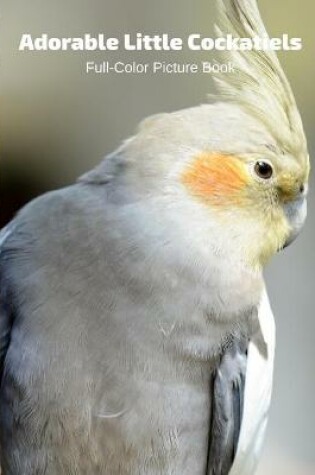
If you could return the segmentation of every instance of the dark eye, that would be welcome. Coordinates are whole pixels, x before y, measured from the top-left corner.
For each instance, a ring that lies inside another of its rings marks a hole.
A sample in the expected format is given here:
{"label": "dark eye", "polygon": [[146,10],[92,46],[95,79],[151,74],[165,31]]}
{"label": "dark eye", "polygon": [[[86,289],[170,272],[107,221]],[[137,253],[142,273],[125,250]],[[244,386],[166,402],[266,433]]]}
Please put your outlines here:
{"label": "dark eye", "polygon": [[272,177],[273,173],[273,169],[271,165],[268,162],[260,161],[256,163],[254,168],[255,172],[260,178],[265,179],[269,179]]}

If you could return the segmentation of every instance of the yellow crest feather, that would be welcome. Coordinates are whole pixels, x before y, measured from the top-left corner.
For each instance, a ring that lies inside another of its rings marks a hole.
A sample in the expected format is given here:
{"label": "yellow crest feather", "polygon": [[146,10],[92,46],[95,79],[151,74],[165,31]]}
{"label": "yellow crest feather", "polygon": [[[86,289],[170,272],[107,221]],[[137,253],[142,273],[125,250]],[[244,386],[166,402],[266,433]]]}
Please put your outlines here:
{"label": "yellow crest feather", "polygon": [[[271,50],[261,50],[254,49],[244,51],[236,50],[224,52],[224,59],[232,62],[236,73],[217,75],[215,79],[221,96],[226,100],[239,104],[261,121],[273,135],[282,150],[294,155],[297,160],[305,161],[307,154],[307,146],[301,119],[292,90],[275,52]],[[263,22],[260,15],[256,0],[217,0],[219,18],[216,32],[219,37],[228,34],[232,34],[234,38],[269,38]]]}

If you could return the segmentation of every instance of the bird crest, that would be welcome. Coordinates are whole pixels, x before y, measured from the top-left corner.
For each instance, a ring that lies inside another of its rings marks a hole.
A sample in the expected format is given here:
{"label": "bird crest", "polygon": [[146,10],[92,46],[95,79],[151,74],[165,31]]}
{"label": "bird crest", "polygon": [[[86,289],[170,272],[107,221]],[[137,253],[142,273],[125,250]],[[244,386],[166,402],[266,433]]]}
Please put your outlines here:
{"label": "bird crest", "polygon": [[[235,73],[216,75],[215,80],[220,97],[227,101],[234,102],[243,107],[265,125],[276,141],[281,151],[294,155],[296,159],[303,162],[308,157],[306,140],[300,115],[292,90],[275,51],[268,49],[252,49],[248,50],[233,50],[224,52],[222,58],[233,63]],[[219,38],[230,34],[235,38],[248,38],[253,39],[257,37],[265,39],[269,38],[260,14],[256,0],[217,0],[218,14],[218,21],[216,27],[216,33]]]}

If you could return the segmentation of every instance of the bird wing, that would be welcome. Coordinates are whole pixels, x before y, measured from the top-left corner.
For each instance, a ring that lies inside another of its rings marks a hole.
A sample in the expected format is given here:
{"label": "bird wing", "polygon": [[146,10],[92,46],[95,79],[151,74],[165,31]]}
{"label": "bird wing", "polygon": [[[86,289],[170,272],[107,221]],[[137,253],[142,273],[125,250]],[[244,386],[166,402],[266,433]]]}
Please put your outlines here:
{"label": "bird wing", "polygon": [[242,338],[237,339],[226,349],[219,366],[214,376],[214,389],[208,467],[207,475],[253,475],[259,457],[266,428],[272,389],[273,367],[275,348],[275,327],[274,320],[266,292],[264,292],[258,311],[258,325],[257,330],[249,342]]}
{"label": "bird wing", "polygon": [[222,355],[220,363],[213,376],[213,395],[212,412],[209,441],[210,440],[208,463],[208,475],[228,475],[234,460],[238,443],[242,418],[244,403],[244,395],[247,359],[247,354],[248,340],[241,337],[235,336]]}
{"label": "bird wing", "polygon": [[264,292],[258,312],[259,328],[253,337],[249,345],[246,378],[243,421],[234,465],[229,475],[252,475],[255,470],[261,450],[267,425],[268,415],[272,391],[274,358],[275,354],[276,334],[275,324],[273,315],[266,292]]}
{"label": "bird wing", "polygon": [[2,265],[4,250],[4,244],[11,234],[13,230],[13,225],[11,224],[1,230],[0,235],[0,383],[1,385],[4,363],[5,359],[10,340],[11,331],[13,322],[12,317],[12,313],[9,308],[10,304],[10,299],[7,298],[7,290],[4,282],[3,281],[1,267],[2,269]]}

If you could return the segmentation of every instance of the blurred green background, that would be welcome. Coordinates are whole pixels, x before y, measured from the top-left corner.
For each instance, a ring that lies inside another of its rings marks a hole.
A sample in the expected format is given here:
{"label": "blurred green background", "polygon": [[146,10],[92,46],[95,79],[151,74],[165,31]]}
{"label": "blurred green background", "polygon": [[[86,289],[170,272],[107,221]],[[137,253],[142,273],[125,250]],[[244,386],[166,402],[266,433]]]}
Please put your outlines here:
{"label": "blurred green background", "polygon": [[[26,202],[42,192],[71,183],[78,176],[98,163],[102,157],[119,145],[122,140],[134,133],[139,120],[153,113],[171,111],[205,102],[206,93],[213,91],[213,84],[208,75],[85,75],[85,62],[109,60],[130,61],[180,61],[195,62],[214,59],[211,53],[181,52],[92,53],[58,52],[42,53],[22,53],[17,50],[22,33],[31,33],[36,36],[45,33],[54,36],[78,36],[84,33],[96,34],[100,32],[115,36],[125,33],[141,32],[150,34],[167,33],[185,38],[190,33],[200,33],[207,36],[213,36],[214,1],[208,0],[78,0],[56,1],[38,0],[2,0],[0,23],[0,142],[1,165],[0,174],[0,221],[2,226]],[[295,244],[276,258],[267,270],[267,279],[278,330],[278,343],[273,403],[265,451],[258,475],[309,475],[315,473],[315,317],[314,313],[315,271],[315,213],[314,188],[311,187],[309,202],[309,220],[303,234]],[[313,128],[315,116],[315,31],[314,24],[315,4],[313,0],[260,0],[260,6],[271,37],[287,33],[292,37],[303,37],[304,49],[300,52],[280,53],[282,63],[291,81],[303,118],[309,141],[310,155],[314,157],[315,143]]]}

